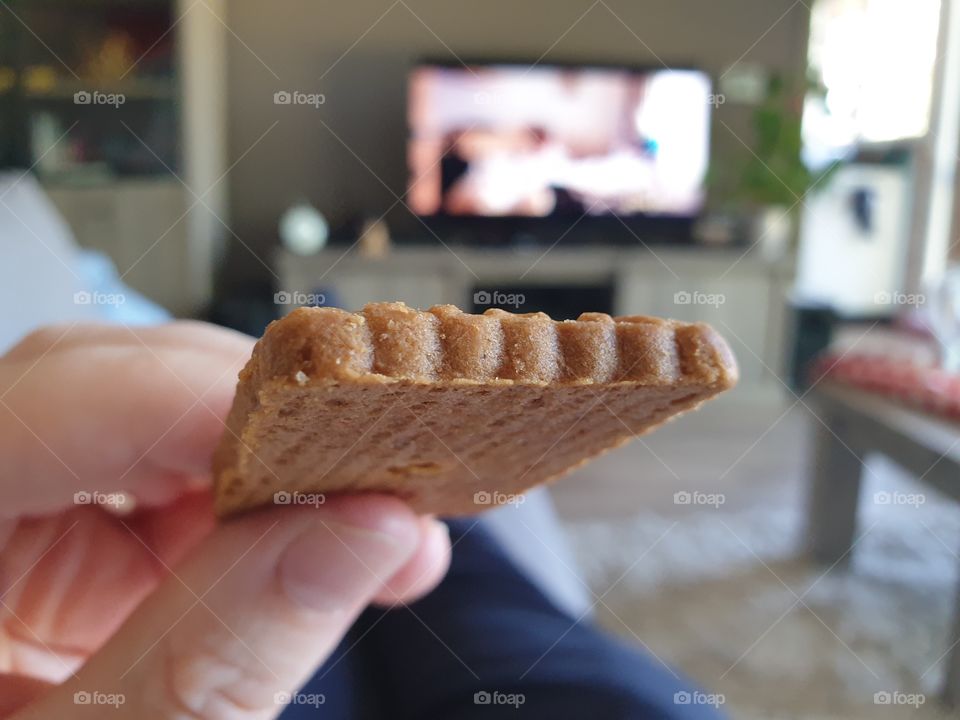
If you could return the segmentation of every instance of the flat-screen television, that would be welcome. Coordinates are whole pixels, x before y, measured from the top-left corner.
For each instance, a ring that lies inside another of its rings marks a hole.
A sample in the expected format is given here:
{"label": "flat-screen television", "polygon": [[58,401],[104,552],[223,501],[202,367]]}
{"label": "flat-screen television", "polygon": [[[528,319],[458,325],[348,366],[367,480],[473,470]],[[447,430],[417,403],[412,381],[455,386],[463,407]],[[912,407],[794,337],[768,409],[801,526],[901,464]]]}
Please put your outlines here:
{"label": "flat-screen television", "polygon": [[702,209],[709,154],[711,83],[705,72],[689,69],[635,69],[616,67],[485,63],[464,65],[423,63],[415,67],[409,81],[408,123],[410,127],[408,205],[420,217],[453,218],[542,218],[571,219],[592,217],[693,219]]}

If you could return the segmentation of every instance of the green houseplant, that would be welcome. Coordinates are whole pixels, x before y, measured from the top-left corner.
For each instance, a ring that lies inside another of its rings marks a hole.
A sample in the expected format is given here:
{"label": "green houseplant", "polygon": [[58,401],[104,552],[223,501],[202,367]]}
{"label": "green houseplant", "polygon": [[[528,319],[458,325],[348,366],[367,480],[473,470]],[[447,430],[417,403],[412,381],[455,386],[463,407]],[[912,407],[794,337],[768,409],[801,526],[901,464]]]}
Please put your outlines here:
{"label": "green houseplant", "polygon": [[[727,207],[747,216],[751,229],[750,240],[768,259],[775,260],[783,255],[795,235],[797,217],[809,192],[825,184],[827,177],[835,171],[838,162],[819,172],[811,171],[802,161],[802,93],[789,93],[781,76],[774,75],[769,80],[765,97],[752,113],[753,147],[744,147],[738,160],[729,164],[731,169],[725,177],[714,177],[720,198]],[[820,88],[809,86],[807,92],[819,92]]]}

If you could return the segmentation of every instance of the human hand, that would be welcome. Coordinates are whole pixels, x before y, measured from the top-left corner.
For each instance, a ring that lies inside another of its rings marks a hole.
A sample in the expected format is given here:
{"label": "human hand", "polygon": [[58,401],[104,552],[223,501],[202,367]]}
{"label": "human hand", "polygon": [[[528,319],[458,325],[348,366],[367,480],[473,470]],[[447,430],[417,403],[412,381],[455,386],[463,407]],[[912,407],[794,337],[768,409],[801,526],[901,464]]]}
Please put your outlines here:
{"label": "human hand", "polygon": [[[450,549],[444,526],[434,520],[416,517],[399,500],[381,496],[332,498],[317,507],[277,507],[214,525],[208,467],[234,393],[237,372],[250,354],[252,339],[200,323],[175,323],[151,329],[78,326],[35,332],[0,360],[0,718],[103,717],[108,703],[111,717],[272,718],[284,709],[274,698],[296,691],[325,659],[367,603],[409,602],[431,589],[446,571]],[[114,508],[97,504],[109,500],[125,501]]]}

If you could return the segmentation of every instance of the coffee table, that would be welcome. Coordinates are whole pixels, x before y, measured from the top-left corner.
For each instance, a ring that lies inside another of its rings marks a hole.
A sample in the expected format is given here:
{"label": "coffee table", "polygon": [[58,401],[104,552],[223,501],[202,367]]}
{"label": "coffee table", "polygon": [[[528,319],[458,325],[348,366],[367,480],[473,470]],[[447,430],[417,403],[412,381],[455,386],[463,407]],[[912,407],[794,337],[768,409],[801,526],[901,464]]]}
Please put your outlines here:
{"label": "coffee table", "polygon": [[[868,453],[881,453],[896,462],[923,482],[960,502],[960,423],[930,415],[879,395],[825,380],[812,391],[813,406],[825,424],[817,423],[811,477],[808,523],[811,553],[816,560],[829,566],[839,566],[849,561],[857,528],[857,510],[864,459]],[[944,700],[952,705],[960,702],[960,591],[958,591],[951,634],[947,639],[947,670],[943,690]]]}

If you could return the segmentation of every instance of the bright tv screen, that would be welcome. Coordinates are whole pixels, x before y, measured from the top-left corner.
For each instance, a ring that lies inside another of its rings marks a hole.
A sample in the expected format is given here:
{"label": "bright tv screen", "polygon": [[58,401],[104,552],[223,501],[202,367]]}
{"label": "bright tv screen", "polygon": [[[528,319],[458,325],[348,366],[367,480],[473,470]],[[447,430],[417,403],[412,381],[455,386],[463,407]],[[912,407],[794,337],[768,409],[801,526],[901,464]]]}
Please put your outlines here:
{"label": "bright tv screen", "polygon": [[611,68],[505,65],[451,66],[419,65],[410,77],[408,115],[410,129],[408,202],[415,214],[478,217],[641,216],[694,217],[701,209],[704,197],[703,185],[708,163],[711,86],[708,76],[701,71],[668,69],[645,71]]}

